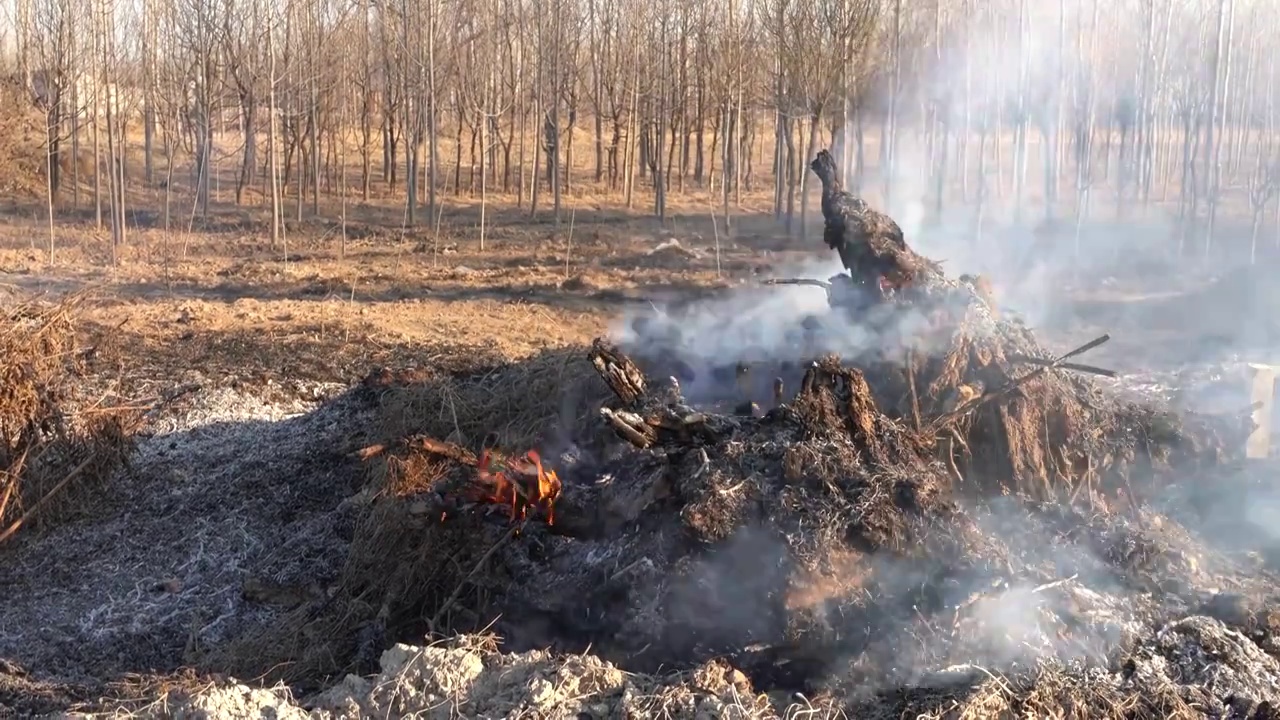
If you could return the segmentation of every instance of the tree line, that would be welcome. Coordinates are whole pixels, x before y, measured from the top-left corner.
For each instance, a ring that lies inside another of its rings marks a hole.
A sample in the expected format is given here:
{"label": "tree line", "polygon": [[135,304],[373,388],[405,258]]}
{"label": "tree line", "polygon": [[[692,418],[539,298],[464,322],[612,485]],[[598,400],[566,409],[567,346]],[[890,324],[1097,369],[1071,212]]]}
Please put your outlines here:
{"label": "tree line", "polygon": [[[730,226],[746,192],[771,196],[772,213],[790,233],[805,232],[815,190],[807,162],[821,146],[831,146],[853,192],[873,194],[887,206],[920,203],[937,219],[957,208],[977,217],[1000,210],[1019,222],[1077,222],[1104,211],[1119,217],[1160,206],[1176,216],[1182,252],[1210,252],[1220,211],[1247,208],[1253,220],[1252,251],[1272,209],[1280,248],[1280,147],[1276,135],[1277,67],[1272,47],[1280,34],[1280,4],[1267,0],[434,0],[10,0],[14,29],[8,61],[46,121],[51,225],[56,197],[79,188],[64,177],[65,159],[91,148],[93,200],[117,245],[126,241],[128,186],[189,183],[194,214],[207,214],[220,147],[234,146],[234,203],[260,202],[271,208],[273,240],[287,216],[319,215],[322,199],[401,198],[408,225],[435,222],[449,196],[480,198],[482,243],[486,206],[498,193],[529,213],[564,216],[566,197],[580,183],[666,220],[672,197],[698,196]],[[140,131],[140,153],[124,152]]]}

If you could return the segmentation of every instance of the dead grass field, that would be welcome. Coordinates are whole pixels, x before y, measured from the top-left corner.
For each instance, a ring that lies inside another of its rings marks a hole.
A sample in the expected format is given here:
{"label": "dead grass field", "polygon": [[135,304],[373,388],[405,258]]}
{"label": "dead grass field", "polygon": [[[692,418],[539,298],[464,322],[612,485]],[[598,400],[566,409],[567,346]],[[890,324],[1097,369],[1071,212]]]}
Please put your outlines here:
{"label": "dead grass field", "polygon": [[[638,190],[634,209],[582,182],[566,195],[559,221],[552,217],[546,192],[537,217],[515,208],[513,195],[493,192],[486,208],[485,242],[480,246],[480,202],[468,193],[441,192],[441,215],[406,226],[402,186],[392,193],[376,179],[368,202],[359,201],[358,166],[347,168],[348,198],[344,203],[334,188],[326,188],[316,208],[307,197],[300,221],[292,194],[284,200],[285,238],[276,248],[269,241],[269,211],[255,184],[237,206],[232,195],[238,159],[236,133],[218,135],[209,215],[195,212],[188,155],[156,156],[157,182],[142,184],[142,137],[129,137],[128,240],[113,256],[106,208],[99,224],[89,163],[67,163],[51,229],[40,164],[7,164],[12,191],[0,201],[0,296],[9,299],[90,289],[92,298],[83,316],[88,326],[103,328],[132,356],[121,361],[179,373],[194,368],[212,374],[352,381],[375,364],[479,365],[591,339],[623,303],[724,284],[751,272],[762,248],[787,249],[760,197],[750,196],[734,211],[744,219],[732,232],[711,222],[712,199],[704,192],[673,200],[667,226],[645,217],[646,191]],[[16,157],[40,144],[29,132],[0,143]],[[7,112],[3,115],[17,128],[37,127],[30,113]],[[653,252],[668,237],[680,238],[681,249]]]}
{"label": "dead grass field", "polygon": [[[353,241],[342,258],[321,242],[299,239],[290,244],[289,262],[250,241],[230,242],[208,235],[189,241],[187,258],[167,264],[130,259],[114,267],[101,265],[90,248],[73,247],[60,251],[57,265],[46,267],[42,253],[17,248],[13,232],[0,255],[0,291],[11,297],[88,290],[92,296],[85,319],[106,329],[150,364],[175,370],[227,360],[239,375],[259,371],[277,379],[287,375],[306,379],[353,380],[372,364],[476,364],[523,357],[541,349],[588,341],[624,303],[640,302],[651,296],[718,285],[713,261],[692,262],[678,253],[666,264],[662,253],[647,256],[644,244],[628,238],[613,246],[600,239],[577,249],[566,273],[564,244],[536,240],[521,248],[514,242],[480,253],[454,249],[435,258],[404,242]],[[744,264],[744,253],[736,252],[735,267]]]}

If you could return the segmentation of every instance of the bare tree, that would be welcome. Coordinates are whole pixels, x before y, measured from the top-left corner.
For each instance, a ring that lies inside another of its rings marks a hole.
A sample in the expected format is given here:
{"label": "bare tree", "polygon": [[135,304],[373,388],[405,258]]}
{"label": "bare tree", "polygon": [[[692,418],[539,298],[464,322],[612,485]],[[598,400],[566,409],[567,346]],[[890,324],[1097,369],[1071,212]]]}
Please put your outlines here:
{"label": "bare tree", "polygon": [[111,215],[111,243],[113,264],[118,262],[120,250],[125,242],[124,183],[123,162],[124,125],[112,71],[117,61],[112,0],[97,0],[93,8],[95,21],[93,30],[96,40],[98,64],[95,80],[95,105],[101,104],[105,120],[108,153],[107,168]]}
{"label": "bare tree", "polygon": [[[277,120],[278,106],[276,100],[276,86],[279,79],[275,46],[276,31],[273,23],[268,19],[266,23],[266,28],[268,108],[268,174],[271,215],[271,244],[273,248],[285,246],[283,220],[282,195],[279,181]],[[258,7],[255,1],[254,15],[258,15]]]}
{"label": "bare tree", "polygon": [[211,0],[174,0],[176,41],[181,55],[180,62],[188,69],[183,81],[184,120],[195,148],[193,174],[199,210],[202,215],[208,215],[211,186],[214,102],[219,82],[220,40],[216,22],[216,8]]}
{"label": "bare tree", "polygon": [[262,14],[253,6],[246,7],[242,0],[223,0],[220,33],[224,62],[224,75],[232,86],[238,100],[242,135],[242,160],[235,187],[235,203],[240,204],[243,200],[243,192],[254,183],[254,173],[257,166],[257,134],[261,81],[260,75],[265,69],[261,51],[265,40]]}
{"label": "bare tree", "polygon": [[29,7],[33,23],[27,46],[31,54],[29,61],[36,67],[31,72],[30,90],[35,104],[45,115],[47,172],[51,206],[61,186],[61,157],[66,121],[70,113],[70,91],[83,69],[74,62],[78,52],[75,23],[78,13],[71,0],[34,0]]}
{"label": "bare tree", "polygon": [[25,1],[19,5],[19,14],[31,21],[32,32],[25,37],[19,63],[25,67],[24,74],[30,78],[29,86],[35,105],[44,113],[45,125],[46,212],[48,223],[48,262],[53,264],[55,249],[55,202],[61,184],[62,146],[64,139],[64,123],[68,115],[69,89],[77,80],[79,69],[74,62],[77,52],[74,24],[76,13],[71,0],[33,0],[29,6]]}
{"label": "bare tree", "polygon": [[1265,160],[1261,151],[1257,157],[1255,168],[1249,186],[1249,198],[1252,211],[1252,223],[1250,237],[1250,263],[1255,265],[1257,258],[1258,243],[1261,231],[1263,216],[1267,207],[1280,189],[1280,158]]}
{"label": "bare tree", "polygon": [[[1208,255],[1212,248],[1212,238],[1216,216],[1217,196],[1221,178],[1218,166],[1218,144],[1215,140],[1215,133],[1221,121],[1220,99],[1225,93],[1223,88],[1224,80],[1223,66],[1230,67],[1229,6],[1234,7],[1232,0],[1217,0],[1217,29],[1213,39],[1213,48],[1209,65],[1209,79],[1208,118],[1205,124],[1204,161],[1204,196],[1209,205],[1209,219],[1204,240],[1204,255]],[[1225,50],[1226,62],[1222,63]]]}
{"label": "bare tree", "polygon": [[[1125,3],[937,0],[922,4],[890,0],[409,0],[262,4],[257,0],[13,0],[13,64],[46,119],[47,212],[52,235],[60,191],[78,206],[90,180],[102,227],[110,226],[115,249],[124,245],[130,181],[143,181],[207,214],[218,194],[218,164],[232,155],[234,202],[251,206],[270,196],[273,243],[284,242],[283,201],[297,202],[293,216],[320,215],[333,194],[346,227],[348,149],[365,203],[402,206],[407,223],[441,217],[440,191],[479,197],[481,241],[487,241],[502,194],[532,214],[549,205],[557,222],[579,191],[616,195],[630,208],[652,191],[652,214],[670,218],[677,201],[699,203],[725,229],[741,224],[736,212],[763,196],[786,231],[803,235],[814,209],[807,163],[819,146],[831,145],[851,190],[869,190],[890,210],[928,196],[935,218],[946,209],[976,216],[975,236],[995,218],[1016,223],[1042,207],[1045,220],[1073,213],[1078,235],[1089,214],[1125,219],[1176,204],[1182,246],[1192,237],[1227,254],[1245,247],[1220,231],[1226,208],[1251,206],[1252,252],[1271,224],[1280,238],[1280,203],[1261,178],[1277,134],[1277,61],[1269,51],[1280,32],[1280,9],[1262,0],[1129,0]],[[140,127],[143,156],[140,178],[130,178],[128,136]]]}

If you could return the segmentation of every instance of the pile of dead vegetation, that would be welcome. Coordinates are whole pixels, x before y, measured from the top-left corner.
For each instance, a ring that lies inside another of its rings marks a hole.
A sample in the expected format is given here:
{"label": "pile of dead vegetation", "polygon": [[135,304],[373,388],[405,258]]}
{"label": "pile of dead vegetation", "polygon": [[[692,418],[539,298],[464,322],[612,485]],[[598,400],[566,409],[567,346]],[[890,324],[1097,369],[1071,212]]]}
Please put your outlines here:
{"label": "pile of dead vegetation", "polygon": [[23,303],[0,312],[0,543],[22,528],[56,521],[80,510],[88,498],[123,465],[132,446],[130,437],[140,417],[139,409],[107,403],[105,397],[90,395],[86,374],[96,349],[80,346],[74,318],[83,298],[72,298],[59,303]]}
{"label": "pile of dead vegetation", "polygon": [[382,409],[377,442],[394,441],[413,435],[423,435],[473,448],[485,444],[526,449],[566,444],[581,428],[595,426],[599,408],[610,396],[608,388],[595,381],[590,359],[579,347],[547,350],[517,363],[505,363],[441,372],[439,368],[378,369],[365,378],[363,386],[377,395]]}
{"label": "pile of dead vegetation", "polygon": [[[426,511],[418,496],[431,492],[442,476],[451,474],[463,483],[478,462],[476,450],[485,447],[562,447],[571,458],[575,448],[567,441],[585,427],[598,428],[598,409],[611,395],[608,388],[596,380],[586,353],[575,348],[549,350],[516,363],[454,369],[423,367],[373,370],[363,381],[358,392],[377,405],[377,420],[369,427],[355,427],[346,447],[366,463],[366,482],[344,502],[343,512],[354,506],[358,514],[353,547],[339,577],[339,594],[319,607],[309,602],[293,609],[273,633],[247,633],[226,646],[213,648],[201,665],[246,676],[260,674],[281,660],[276,674],[291,681],[314,681],[361,667],[371,668],[388,641],[377,625],[361,627],[378,616],[401,611],[400,602],[418,590],[414,564],[400,566],[400,550],[386,556],[383,544],[409,549],[430,541],[418,532],[416,521]],[[370,566],[384,560],[389,564],[396,588],[365,594],[362,589]],[[420,444],[452,455],[464,464],[437,457],[431,450],[412,450]]]}
{"label": "pile of dead vegetation", "polygon": [[[217,660],[243,676],[269,671],[278,679],[312,682],[374,671],[380,654],[394,642],[494,629],[511,650],[591,651],[633,673],[727,663],[761,692],[799,692],[864,717],[894,710],[953,717],[994,714],[1165,717],[1238,702],[1275,702],[1272,624],[1265,611],[1219,613],[1227,587],[1246,605],[1280,595],[1280,585],[1236,555],[1216,550],[1196,535],[1196,514],[1149,505],[1169,488],[1238,469],[1236,453],[1248,428],[1244,419],[1185,416],[1113,396],[1084,375],[1106,372],[1071,360],[1107,338],[1054,357],[1016,320],[996,315],[975,287],[937,275],[858,319],[876,333],[863,352],[805,361],[823,346],[822,328],[766,373],[774,405],[763,412],[736,358],[721,358],[725,367],[673,368],[670,351],[635,358],[603,339],[579,357],[563,356],[446,384],[391,374],[378,380],[404,436],[363,450],[371,472],[348,560],[333,594],[295,610],[272,634],[246,639]],[[692,403],[680,389],[710,375],[741,396]],[[595,406],[601,421],[592,432],[576,424]],[[1185,685],[1197,673],[1213,682]]]}

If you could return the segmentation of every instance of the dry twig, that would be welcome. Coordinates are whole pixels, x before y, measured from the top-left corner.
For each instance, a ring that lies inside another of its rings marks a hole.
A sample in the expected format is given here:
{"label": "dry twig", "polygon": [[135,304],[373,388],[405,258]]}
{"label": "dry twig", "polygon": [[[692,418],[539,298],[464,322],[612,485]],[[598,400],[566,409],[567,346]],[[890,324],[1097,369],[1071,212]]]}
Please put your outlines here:
{"label": "dry twig", "polygon": [[440,606],[436,613],[428,622],[428,626],[433,635],[438,624],[445,614],[460,597],[465,587],[496,552],[503,545],[525,528],[528,523],[527,519],[518,525],[512,525],[479,559],[468,574],[459,582],[450,595]]}

